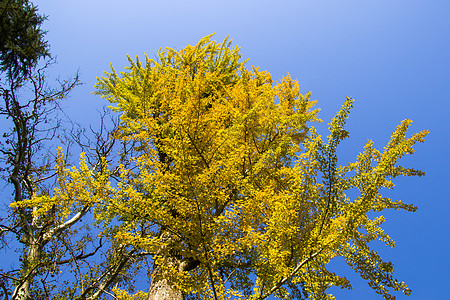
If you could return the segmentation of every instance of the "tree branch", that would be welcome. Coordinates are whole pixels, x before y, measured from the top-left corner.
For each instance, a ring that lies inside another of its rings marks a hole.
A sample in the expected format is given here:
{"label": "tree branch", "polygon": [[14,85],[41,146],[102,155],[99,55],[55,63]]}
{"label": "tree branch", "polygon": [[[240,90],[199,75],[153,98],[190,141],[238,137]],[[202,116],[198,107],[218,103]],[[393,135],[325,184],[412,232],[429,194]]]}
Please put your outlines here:
{"label": "tree branch", "polygon": [[291,273],[276,284],[267,292],[263,295],[258,298],[259,299],[265,299],[277,290],[289,280],[308,262],[321,253],[324,249],[323,247],[322,249],[312,254],[297,265],[295,269],[291,271]]}
{"label": "tree branch", "polygon": [[74,257],[63,260],[57,261],[56,264],[59,265],[65,264],[72,261],[77,260],[82,260],[92,256],[96,254],[98,251],[103,245],[101,238],[99,246],[94,249],[95,250],[87,254],[83,254],[83,250],[81,253]]}
{"label": "tree branch", "polygon": [[42,243],[48,241],[52,237],[58,234],[66,229],[70,227],[78,221],[85,215],[86,215],[89,210],[92,207],[89,205],[85,205],[82,209],[82,210],[77,213],[70,219],[51,230],[45,234],[44,235],[42,239]]}

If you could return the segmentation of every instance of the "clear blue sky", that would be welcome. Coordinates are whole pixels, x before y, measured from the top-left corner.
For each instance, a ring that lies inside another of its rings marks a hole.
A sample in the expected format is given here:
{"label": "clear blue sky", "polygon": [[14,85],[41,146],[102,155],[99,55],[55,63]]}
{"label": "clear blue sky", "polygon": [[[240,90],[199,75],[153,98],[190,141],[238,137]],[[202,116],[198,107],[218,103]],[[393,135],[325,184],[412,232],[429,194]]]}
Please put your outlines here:
{"label": "clear blue sky", "polygon": [[[244,0],[210,1],[90,0],[35,0],[40,12],[49,16],[45,26],[52,53],[58,57],[58,65],[53,68],[53,73],[64,78],[79,71],[84,84],[73,93],[67,104],[69,116],[74,120],[86,124],[96,123],[96,109],[105,104],[96,96],[91,95],[96,76],[101,76],[111,63],[120,71],[126,64],[126,54],[143,56],[145,51],[150,57],[161,47],[179,48],[196,42],[204,36],[214,32],[218,41],[230,34],[234,43],[242,47],[242,54],[250,59],[249,63],[271,72],[276,80],[288,72],[301,83],[303,92],[310,91],[322,109],[321,117],[326,121],[338,110],[346,96],[353,96],[357,101],[348,123],[351,137],[342,148],[342,162],[354,160],[368,138],[373,139],[377,147],[382,148],[398,123],[405,118],[413,119],[412,131],[431,130],[426,143],[418,145],[416,154],[404,160],[405,165],[422,169],[428,176],[420,178],[402,178],[391,196],[419,206],[418,213],[408,213],[395,211],[384,214],[388,219],[385,228],[397,243],[396,248],[378,247],[383,257],[394,262],[397,278],[406,281],[414,293],[409,298],[397,293],[397,299],[450,299],[450,283],[449,182],[450,94],[450,1],[446,0],[340,0],[282,0],[262,1]],[[336,272],[349,275],[354,287],[353,291],[336,291],[336,299],[381,299],[355,273],[340,262],[333,264]],[[326,127],[326,122],[318,126]]]}

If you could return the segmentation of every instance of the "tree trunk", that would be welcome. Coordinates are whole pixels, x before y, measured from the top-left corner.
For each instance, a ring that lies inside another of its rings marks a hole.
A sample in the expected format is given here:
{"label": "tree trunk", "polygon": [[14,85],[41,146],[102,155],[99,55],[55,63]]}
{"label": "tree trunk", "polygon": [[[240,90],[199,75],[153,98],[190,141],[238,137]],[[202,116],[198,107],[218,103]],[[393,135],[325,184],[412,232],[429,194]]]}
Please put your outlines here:
{"label": "tree trunk", "polygon": [[38,261],[39,253],[39,247],[33,238],[30,238],[31,242],[29,242],[30,245],[27,254],[23,258],[24,261],[22,270],[24,275],[26,276],[20,284],[15,288],[11,299],[20,300],[24,300],[31,299],[29,294],[31,285],[36,274],[36,261]]}
{"label": "tree trunk", "polygon": [[161,272],[161,268],[155,266],[151,278],[151,284],[147,300],[183,300],[184,298],[181,292],[169,284],[166,279],[160,277]]}
{"label": "tree trunk", "polygon": [[161,280],[154,282],[152,281],[148,296],[148,300],[183,300],[184,298],[181,292],[175,289],[171,286],[168,283],[166,279],[161,279]]}

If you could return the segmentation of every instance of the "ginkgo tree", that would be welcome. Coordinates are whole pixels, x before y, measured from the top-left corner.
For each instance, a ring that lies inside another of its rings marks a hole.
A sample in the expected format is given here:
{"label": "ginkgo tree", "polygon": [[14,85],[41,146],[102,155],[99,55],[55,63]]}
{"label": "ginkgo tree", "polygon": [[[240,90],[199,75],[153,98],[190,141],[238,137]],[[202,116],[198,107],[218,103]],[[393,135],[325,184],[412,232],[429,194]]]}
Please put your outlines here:
{"label": "ginkgo tree", "polygon": [[[353,163],[339,165],[337,150],[339,145],[349,134],[344,127],[354,101],[348,97],[329,125],[328,137],[320,136],[313,125],[319,121],[316,102],[300,92],[299,83],[288,75],[275,83],[270,74],[255,67],[248,68],[237,47],[233,47],[228,39],[220,43],[207,36],[197,43],[178,50],[167,48],[159,51],[156,59],[145,57],[145,61],[129,58],[129,67],[118,73],[113,67],[96,83],[96,92],[111,103],[111,109],[120,114],[121,126],[111,138],[134,143],[134,153],[126,163],[115,169],[115,182],[106,158],[101,164],[102,176],[94,176],[82,159],[81,168],[68,172],[60,161],[58,187],[52,195],[37,196],[19,204],[39,206],[35,214],[44,214],[52,207],[60,205],[59,198],[93,207],[93,216],[102,236],[110,238],[117,254],[113,259],[119,262],[116,269],[102,274],[118,276],[139,257],[150,257],[154,264],[148,268],[151,279],[148,293],[132,291],[111,284],[114,277],[98,288],[119,299],[265,299],[271,296],[282,299],[309,297],[313,299],[332,299],[327,290],[331,287],[352,288],[349,280],[329,270],[328,264],[333,258],[342,257],[377,293],[389,299],[396,290],[408,295],[412,292],[404,283],[393,277],[393,263],[383,260],[371,247],[371,241],[379,240],[392,247],[394,243],[381,227],[385,219],[370,213],[391,209],[417,210],[414,206],[387,197],[381,192],[394,188],[393,179],[398,176],[424,175],[421,171],[402,167],[397,163],[404,155],[413,153],[415,143],[424,141],[427,131],[405,136],[411,121],[403,120],[382,151],[376,149],[370,140]],[[83,192],[83,186],[89,188],[89,192]]]}
{"label": "ginkgo tree", "polygon": [[[394,187],[392,179],[400,175],[424,175],[421,171],[401,167],[397,162],[403,156],[414,152],[413,145],[424,140],[426,130],[406,138],[406,133],[411,121],[405,120],[397,127],[386,147],[379,152],[370,140],[354,162],[342,166],[338,164],[337,147],[349,134],[344,127],[354,100],[347,97],[341,109],[329,124],[329,135],[323,139],[311,124],[318,120],[314,101],[299,92],[299,83],[288,75],[275,83],[270,74],[255,67],[247,68],[237,47],[232,47],[228,40],[218,44],[207,36],[196,45],[177,50],[171,49],[160,50],[156,61],[145,56],[145,63],[129,58],[130,66],[118,74],[114,69],[98,80],[96,91],[115,106],[111,108],[121,114],[121,139],[139,141],[140,153],[132,159],[140,170],[132,174],[124,169],[115,195],[106,205],[107,217],[126,223],[116,237],[122,243],[133,243],[153,253],[154,265],[148,299],[170,299],[162,294],[211,299],[241,298],[248,299],[264,299],[271,295],[282,298],[307,294],[312,300],[332,297],[325,292],[332,286],[351,288],[349,280],[328,270],[326,265],[335,257],[342,257],[378,293],[389,299],[392,290],[411,294],[406,285],[393,277],[393,264],[383,260],[370,246],[371,241],[378,239],[390,246],[395,244],[380,226],[384,221],[383,217],[370,218],[368,214],[391,208],[415,211],[416,207],[382,196],[381,189]],[[137,235],[133,231],[140,226],[149,226],[146,235]],[[350,197],[349,190],[359,190],[357,197]]]}

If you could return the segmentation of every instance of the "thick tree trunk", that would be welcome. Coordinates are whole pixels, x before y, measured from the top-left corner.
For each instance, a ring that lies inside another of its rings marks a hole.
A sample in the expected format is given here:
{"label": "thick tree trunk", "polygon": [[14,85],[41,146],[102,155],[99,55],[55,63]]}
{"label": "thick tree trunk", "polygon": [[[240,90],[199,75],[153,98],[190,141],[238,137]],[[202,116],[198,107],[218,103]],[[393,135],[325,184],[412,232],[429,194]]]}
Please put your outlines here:
{"label": "thick tree trunk", "polygon": [[152,281],[148,296],[148,300],[183,300],[184,298],[181,292],[175,289],[170,285],[168,283],[166,279],[164,279],[154,282]]}
{"label": "thick tree trunk", "polygon": [[147,300],[183,300],[184,298],[181,292],[174,287],[169,284],[166,279],[160,277],[161,273],[161,269],[155,266],[151,278],[151,284]]}

